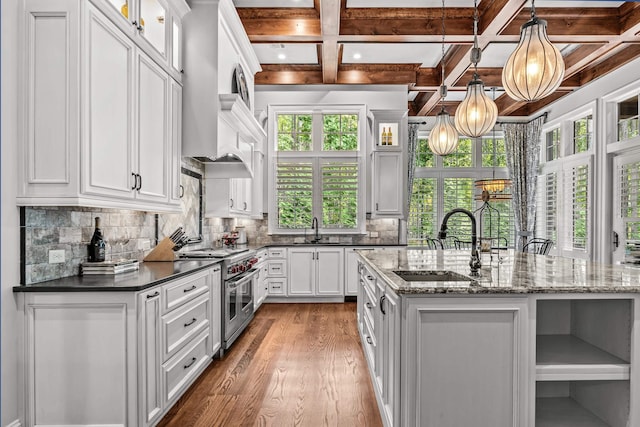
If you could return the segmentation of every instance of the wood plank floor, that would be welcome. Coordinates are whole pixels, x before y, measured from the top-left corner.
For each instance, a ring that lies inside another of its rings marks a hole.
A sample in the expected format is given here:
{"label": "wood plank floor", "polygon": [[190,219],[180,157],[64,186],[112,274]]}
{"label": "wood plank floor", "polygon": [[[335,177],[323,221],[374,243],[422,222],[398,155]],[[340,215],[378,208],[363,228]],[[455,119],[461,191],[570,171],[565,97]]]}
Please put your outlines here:
{"label": "wood plank floor", "polygon": [[266,426],[382,426],[363,351],[357,331],[355,302],[341,304],[263,304],[250,325],[223,358],[214,360],[197,381],[159,423],[159,427]]}

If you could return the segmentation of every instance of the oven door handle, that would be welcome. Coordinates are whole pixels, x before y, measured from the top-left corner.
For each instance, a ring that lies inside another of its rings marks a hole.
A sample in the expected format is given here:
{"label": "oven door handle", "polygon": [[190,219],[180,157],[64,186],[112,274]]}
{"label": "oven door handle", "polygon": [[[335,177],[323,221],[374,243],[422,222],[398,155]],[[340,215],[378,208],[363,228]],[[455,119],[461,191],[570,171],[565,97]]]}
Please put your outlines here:
{"label": "oven door handle", "polygon": [[230,290],[240,287],[246,283],[252,280],[259,270],[257,269],[251,269],[245,274],[240,278],[236,280],[230,281],[227,287]]}

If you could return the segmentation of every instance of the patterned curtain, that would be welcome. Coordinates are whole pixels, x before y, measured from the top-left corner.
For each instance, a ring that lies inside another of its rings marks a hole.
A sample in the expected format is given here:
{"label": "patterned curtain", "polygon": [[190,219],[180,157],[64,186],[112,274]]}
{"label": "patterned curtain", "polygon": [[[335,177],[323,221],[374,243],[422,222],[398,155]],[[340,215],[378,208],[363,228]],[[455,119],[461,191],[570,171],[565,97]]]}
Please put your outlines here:
{"label": "patterned curtain", "polygon": [[416,153],[417,149],[418,141],[418,129],[421,124],[415,123],[409,123],[408,128],[408,172],[407,187],[408,185],[407,194],[407,204],[410,206],[411,201],[414,177]]}
{"label": "patterned curtain", "polygon": [[[541,129],[546,116],[541,116],[527,123],[506,123],[502,125],[504,129],[508,171],[512,180],[512,206],[517,236],[534,236],[536,209],[536,188],[539,163],[540,141]],[[521,249],[523,244],[523,239],[517,239],[516,248]]]}

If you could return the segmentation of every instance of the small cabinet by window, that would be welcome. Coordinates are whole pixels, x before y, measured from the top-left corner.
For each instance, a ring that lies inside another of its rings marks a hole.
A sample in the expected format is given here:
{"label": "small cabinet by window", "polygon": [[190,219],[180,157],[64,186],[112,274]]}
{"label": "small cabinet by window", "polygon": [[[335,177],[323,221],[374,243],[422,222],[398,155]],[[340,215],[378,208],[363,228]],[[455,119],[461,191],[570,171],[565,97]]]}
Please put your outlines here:
{"label": "small cabinet by window", "polygon": [[304,296],[344,296],[343,255],[343,248],[309,247],[289,248],[289,286],[288,293],[289,297]]}

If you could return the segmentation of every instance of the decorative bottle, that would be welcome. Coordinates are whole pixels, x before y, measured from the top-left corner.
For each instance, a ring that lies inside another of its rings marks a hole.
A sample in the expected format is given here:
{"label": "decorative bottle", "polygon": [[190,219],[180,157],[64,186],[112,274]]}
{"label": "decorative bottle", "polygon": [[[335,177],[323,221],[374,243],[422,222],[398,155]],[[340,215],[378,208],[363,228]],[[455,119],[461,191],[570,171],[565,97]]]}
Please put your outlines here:
{"label": "decorative bottle", "polygon": [[385,127],[383,127],[383,129],[381,139],[381,145],[387,145],[387,132]]}
{"label": "decorative bottle", "polygon": [[387,137],[387,144],[385,145],[393,145],[393,139],[392,128],[390,127],[388,128]]}
{"label": "decorative bottle", "polygon": [[100,217],[95,217],[95,229],[89,247],[89,262],[101,262],[105,261],[105,247],[106,245],[102,235],[102,232],[100,228]]}

